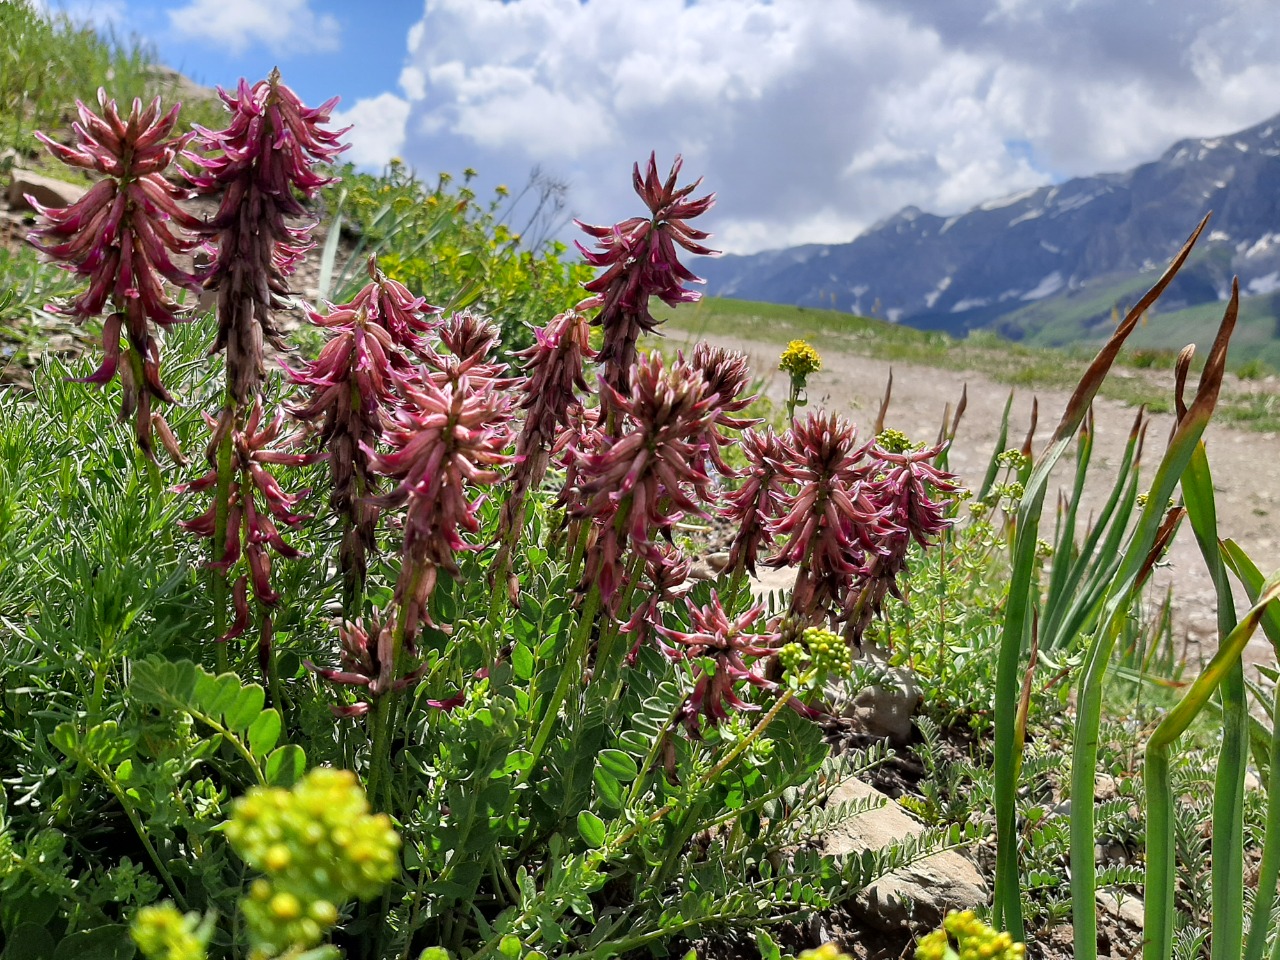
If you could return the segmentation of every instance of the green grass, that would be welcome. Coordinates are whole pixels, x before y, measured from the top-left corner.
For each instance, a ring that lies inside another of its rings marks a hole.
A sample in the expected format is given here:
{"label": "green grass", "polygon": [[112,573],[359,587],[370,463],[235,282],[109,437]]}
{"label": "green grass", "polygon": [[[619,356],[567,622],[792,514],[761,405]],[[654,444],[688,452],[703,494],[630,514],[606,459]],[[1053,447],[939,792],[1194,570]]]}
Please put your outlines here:
{"label": "green grass", "polygon": [[[5,0],[0,3],[0,133],[0,151],[13,148],[23,166],[34,166],[50,175],[67,177],[60,165],[44,161],[45,151],[34,135],[37,130],[61,137],[74,117],[74,101],[95,102],[99,87],[107,87],[112,97],[125,106],[136,96],[145,100],[160,94],[167,105],[172,102],[171,83],[159,67],[155,52],[136,37],[102,35],[62,14],[41,14],[29,0]],[[208,123],[223,112],[220,102],[206,97],[188,97],[183,114],[185,123]]]}
{"label": "green grass", "polygon": [[[735,300],[707,298],[693,306],[658,310],[655,315],[668,319],[672,327],[695,337],[729,336],[782,345],[794,338],[806,339],[821,351],[851,352],[893,362],[977,372],[1006,384],[1047,389],[1070,389],[1077,383],[1093,353],[1087,348],[1055,350],[1009,342],[991,333],[978,332],[961,341],[941,332],[928,332],[842,312]],[[1105,381],[1101,395],[1133,405],[1145,403],[1155,413],[1171,409],[1171,398],[1162,395],[1144,379],[1133,377]]]}

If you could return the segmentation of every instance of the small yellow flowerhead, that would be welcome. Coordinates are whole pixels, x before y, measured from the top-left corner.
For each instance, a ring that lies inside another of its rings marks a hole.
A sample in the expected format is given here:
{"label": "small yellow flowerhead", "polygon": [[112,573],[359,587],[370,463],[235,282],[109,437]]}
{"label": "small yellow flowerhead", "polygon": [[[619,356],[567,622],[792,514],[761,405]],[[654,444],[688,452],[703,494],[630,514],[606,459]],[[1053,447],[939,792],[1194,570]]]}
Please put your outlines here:
{"label": "small yellow flowerhead", "polygon": [[1007,932],[997,932],[977,918],[973,911],[967,910],[962,912],[952,912],[945,918],[942,929],[934,932],[921,939],[917,945],[915,955],[916,960],[1025,960],[1025,944],[1014,942]]}
{"label": "small yellow flowerhead", "polygon": [[827,943],[815,949],[806,950],[800,954],[799,960],[854,960],[851,956],[845,953],[835,943]]}
{"label": "small yellow flowerhead", "polygon": [[804,340],[798,339],[790,341],[780,358],[779,369],[787,373],[802,384],[808,376],[821,369],[821,358],[817,351]]}
{"label": "small yellow flowerhead", "polygon": [[291,789],[255,788],[237,802],[224,831],[233,848],[249,865],[266,875],[255,879],[240,906],[256,946],[281,951],[290,947],[310,947],[318,942],[339,918],[339,906],[354,898],[368,900],[378,895],[399,870],[399,838],[386,814],[371,814],[363,790],[352,772],[317,767]]}
{"label": "small yellow flowerhead", "polygon": [[213,929],[211,918],[203,921],[196,913],[184,914],[170,902],[141,908],[135,916],[129,933],[142,955],[150,960],[205,960],[207,944]]}

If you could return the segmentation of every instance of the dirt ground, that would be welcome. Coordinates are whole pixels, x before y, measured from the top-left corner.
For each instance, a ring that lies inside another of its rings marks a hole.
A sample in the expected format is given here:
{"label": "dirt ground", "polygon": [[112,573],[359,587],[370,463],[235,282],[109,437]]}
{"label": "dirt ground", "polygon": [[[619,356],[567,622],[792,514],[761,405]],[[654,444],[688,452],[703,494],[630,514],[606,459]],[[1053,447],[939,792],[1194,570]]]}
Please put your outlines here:
{"label": "dirt ground", "polygon": [[[1220,535],[1236,540],[1266,574],[1280,566],[1280,436],[1212,424],[1204,434],[1215,484]],[[948,403],[954,406],[967,384],[968,403],[950,455],[951,469],[972,485],[979,483],[994,448],[1009,387],[975,372],[928,368],[900,363],[892,365],[894,384],[886,424],[920,440],[936,438]],[[1189,525],[1184,522],[1164,562],[1154,575],[1152,596],[1163,597],[1166,585],[1173,584],[1174,638],[1192,662],[1211,657],[1217,642],[1215,593]],[[879,409],[891,363],[858,354],[824,351],[822,370],[809,379],[810,406],[837,410],[869,430]],[[1118,402],[1103,399],[1095,402],[1096,436],[1085,506],[1098,509],[1107,495],[1137,411]],[[1068,401],[1068,391],[1017,389],[1010,424],[1010,445],[1020,445],[1028,429],[1033,397],[1039,401],[1039,420],[1034,449],[1043,450]],[[748,353],[754,372],[768,379],[767,394],[781,406],[788,384],[776,368],[779,345],[717,336],[719,344]],[[1143,460],[1151,472],[1172,428],[1172,415],[1152,415]],[[1268,641],[1259,633],[1244,652],[1246,665],[1275,665],[1276,658]],[[1153,377],[1171,397],[1174,377],[1168,371],[1112,372]],[[1069,454],[1058,467],[1055,480],[1069,487],[1075,463]],[[1247,389],[1230,373],[1224,390]],[[681,345],[681,333],[667,330],[673,346]],[[1237,591],[1238,611],[1248,608],[1242,591]],[[1057,497],[1052,489],[1046,500],[1050,510]]]}

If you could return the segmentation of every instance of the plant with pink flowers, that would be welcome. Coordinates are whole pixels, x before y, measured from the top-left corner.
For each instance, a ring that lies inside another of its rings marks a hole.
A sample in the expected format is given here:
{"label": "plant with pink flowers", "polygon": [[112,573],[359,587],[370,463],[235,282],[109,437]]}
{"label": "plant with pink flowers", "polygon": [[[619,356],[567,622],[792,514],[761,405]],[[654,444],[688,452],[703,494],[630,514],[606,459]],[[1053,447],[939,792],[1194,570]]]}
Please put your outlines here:
{"label": "plant with pink flowers", "polygon": [[[175,256],[190,254],[198,242],[192,233],[201,224],[178,203],[191,193],[164,176],[192,135],[174,136],[178,106],[163,114],[159,98],[145,108],[135,99],[128,116],[122,116],[117,104],[99,91],[100,116],[78,102],[79,121],[72,126],[77,145],[63,145],[38,132],[37,136],[60,161],[103,176],[81,199],[64,208],[46,208],[32,201],[42,220],[32,242],[54,261],[90,281],[86,290],[59,309],[82,321],[110,310],[102,332],[104,358],[98,369],[83,380],[102,386],[119,375],[123,386],[120,419],[134,418],[136,442],[145,455],[152,458],[152,431],[156,428],[176,460],[183,459],[162,416],[152,410],[153,400],[169,404],[173,399],[160,377],[160,340],[154,331],[184,320],[180,306],[166,292],[166,282],[191,291],[200,287],[203,272],[175,262]],[[122,332],[129,346],[120,368]]]}
{"label": "plant with pink flowers", "polygon": [[[198,930],[194,910],[232,917],[244,870],[226,855],[227,798],[250,787],[290,787],[312,766],[349,768],[404,839],[386,900],[341,914],[334,900],[308,918],[288,891],[255,895],[254,917],[282,936],[305,928],[309,948],[328,929],[379,960],[443,948],[481,959],[544,950],[585,958],[624,955],[712,920],[755,926],[766,894],[783,918],[834,901],[865,880],[862,863],[805,866],[805,896],[727,864],[764,862],[804,842],[825,795],[819,681],[840,676],[849,651],[833,634],[813,634],[806,680],[781,670],[778,653],[810,624],[874,614],[916,549],[945,528],[949,476],[929,466],[936,453],[861,447],[845,420],[817,413],[779,437],[750,417],[752,372],[744,354],[703,344],[673,358],[641,349],[640,336],[656,331],[650,296],[672,304],[696,300],[678,252],[711,253],[690,222],[712,206],[650,160],[634,177],[646,214],[590,233],[599,274],[581,295],[542,317],[531,347],[511,354],[482,297],[438,311],[454,292],[414,289],[370,257],[367,282],[342,302],[304,308],[318,346],[312,356],[291,355],[280,311],[292,304],[288,279],[309,246],[308,204],[329,182],[340,135],[325,128],[333,103],[310,109],[275,75],[224,94],[227,128],[175,140],[157,110],[89,122],[78,154],[108,176],[79,211],[47,212],[46,247],[91,281],[76,310],[90,316],[110,302],[144,374],[159,371],[153,326],[178,320],[159,283],[203,281],[218,296],[214,324],[171,338],[198,407],[175,418],[172,446],[196,444],[198,412],[211,433],[198,475],[131,508],[187,516],[180,528],[211,545],[200,564],[189,541],[158,521],[114,535],[134,565],[160,557],[163,601],[120,614],[95,584],[118,581],[110,570],[77,579],[103,621],[96,650],[56,668],[88,701],[31,741],[55,746],[74,769],[63,797],[92,794],[104,810],[75,842],[89,850],[114,824],[129,822],[153,886],[135,897],[145,907],[164,889],[175,905],[161,916],[179,933]],[[698,580],[684,538],[690,525],[718,517],[734,524],[731,564],[712,584]],[[791,609],[769,616],[744,583],[765,548],[800,576]],[[196,191],[219,198],[217,213],[200,223],[178,205],[188,192],[156,177],[184,149]],[[253,866],[274,877],[290,872],[308,828],[299,815],[297,838],[265,839]],[[708,878],[691,838],[724,830],[726,851]],[[214,252],[208,272],[179,273],[170,254],[194,252],[195,238],[198,233]],[[65,806],[40,780],[62,760],[23,771],[40,809]],[[695,888],[706,896],[679,918],[661,905]],[[233,927],[227,948],[251,954],[262,945]],[[765,814],[786,790],[795,818]],[[235,642],[256,635],[256,659]],[[205,498],[194,511],[171,493]],[[359,842],[333,837],[358,860]]]}

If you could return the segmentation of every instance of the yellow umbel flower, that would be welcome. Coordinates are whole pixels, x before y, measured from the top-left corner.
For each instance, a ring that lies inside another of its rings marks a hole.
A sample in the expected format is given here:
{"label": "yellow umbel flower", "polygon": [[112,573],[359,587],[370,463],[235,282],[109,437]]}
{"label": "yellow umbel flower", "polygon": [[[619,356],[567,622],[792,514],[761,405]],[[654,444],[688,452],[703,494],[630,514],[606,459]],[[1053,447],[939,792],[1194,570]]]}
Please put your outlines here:
{"label": "yellow umbel flower", "polygon": [[787,373],[792,377],[802,382],[811,374],[821,369],[821,358],[817,351],[804,340],[798,339],[790,341],[780,358],[779,369]]}
{"label": "yellow umbel flower", "polygon": [[1026,952],[1024,944],[1014,942],[1008,932],[997,932],[977,918],[972,909],[961,912],[952,912],[945,918],[942,929],[934,932],[921,939],[917,945],[915,955],[916,960],[1024,960]]}

